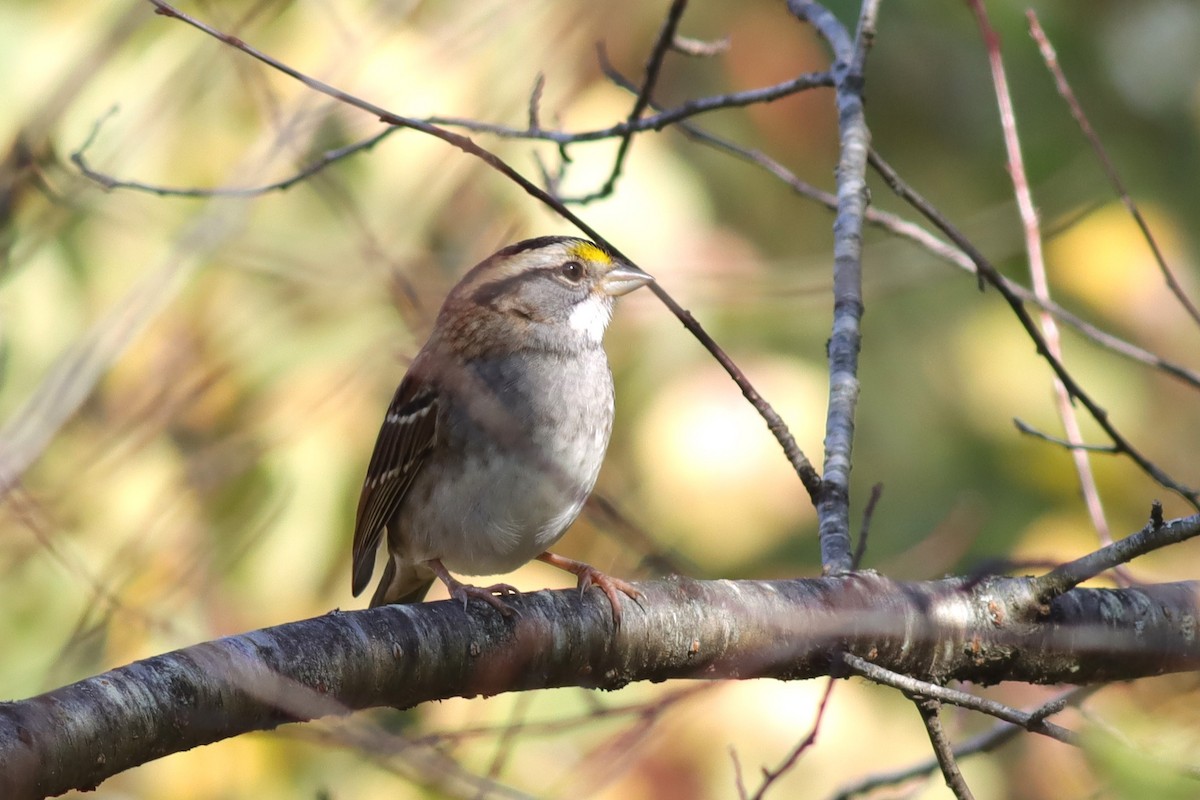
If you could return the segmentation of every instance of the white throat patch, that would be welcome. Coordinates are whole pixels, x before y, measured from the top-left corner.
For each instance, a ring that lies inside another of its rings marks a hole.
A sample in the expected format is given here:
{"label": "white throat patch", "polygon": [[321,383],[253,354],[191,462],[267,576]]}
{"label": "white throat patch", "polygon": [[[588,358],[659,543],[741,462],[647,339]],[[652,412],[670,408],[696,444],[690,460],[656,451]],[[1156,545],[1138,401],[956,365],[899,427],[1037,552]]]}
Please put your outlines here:
{"label": "white throat patch", "polygon": [[602,297],[592,294],[573,308],[569,316],[568,323],[571,328],[583,334],[591,341],[598,343],[602,341],[604,332],[611,318],[612,309],[611,304]]}

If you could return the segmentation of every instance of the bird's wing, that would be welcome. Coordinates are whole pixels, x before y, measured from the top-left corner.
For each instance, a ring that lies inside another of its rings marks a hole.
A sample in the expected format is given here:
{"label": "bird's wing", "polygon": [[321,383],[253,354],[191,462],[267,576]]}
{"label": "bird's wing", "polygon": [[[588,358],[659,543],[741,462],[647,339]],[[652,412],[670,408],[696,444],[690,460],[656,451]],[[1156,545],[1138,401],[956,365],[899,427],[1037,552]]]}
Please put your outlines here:
{"label": "bird's wing", "polygon": [[368,468],[358,506],[352,553],[352,590],[355,597],[367,586],[373,572],[376,553],[384,529],[403,502],[416,476],[423,467],[437,437],[438,400],[436,392],[410,369],[398,387],[385,417]]}

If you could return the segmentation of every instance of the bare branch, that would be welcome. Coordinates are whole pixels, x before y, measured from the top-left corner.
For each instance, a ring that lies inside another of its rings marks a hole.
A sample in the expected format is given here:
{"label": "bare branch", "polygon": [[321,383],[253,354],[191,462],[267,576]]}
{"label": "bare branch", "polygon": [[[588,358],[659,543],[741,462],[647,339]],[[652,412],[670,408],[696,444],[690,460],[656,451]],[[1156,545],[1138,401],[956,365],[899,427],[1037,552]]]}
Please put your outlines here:
{"label": "bare branch", "polygon": [[119,179],[96,170],[86,161],[85,154],[94,142],[103,123],[115,113],[115,107],[95,122],[89,136],[69,157],[84,176],[97,183],[107,190],[124,189],[139,191],[163,197],[205,198],[212,197],[254,197],[278,191],[285,191],[319,173],[329,166],[358,153],[368,151],[381,141],[401,129],[388,128],[375,135],[343,147],[327,151],[318,159],[285,179],[264,185],[242,188],[190,188],[172,187]]}
{"label": "bare branch", "polygon": [[1013,418],[1014,425],[1022,433],[1058,445],[1069,450],[1081,450],[1091,452],[1110,454],[1117,454],[1121,452],[1113,445],[1091,445],[1072,441],[1045,433],[1036,429],[1019,419]]}
{"label": "bare branch", "polygon": [[535,80],[534,86],[531,92],[528,109],[528,122],[529,130],[535,132],[541,130],[540,117],[540,104],[545,84],[545,78],[544,74],[539,72]]}
{"label": "bare branch", "polygon": [[731,746],[729,749],[729,753],[734,770],[735,786],[737,790],[739,800],[749,800],[749,796],[746,789],[740,760],[735,749]]}
{"label": "bare branch", "polygon": [[883,488],[883,483],[876,483],[872,489],[864,510],[859,533],[859,539],[852,558],[852,569],[859,569],[866,552],[870,525],[876,507],[882,496]]}
{"label": "bare branch", "polygon": [[[1050,293],[1043,250],[1040,221],[1034,203],[1025,168],[1014,108],[1001,53],[999,37],[990,23],[983,0],[969,0],[984,41],[998,104],[1008,161],[1009,172],[1023,226],[1026,249],[1034,293],[1040,300],[1049,301]],[[1069,452],[1079,480],[1085,504],[1101,545],[1111,544],[1112,538],[1088,455],[1084,449],[1074,448]],[[1053,385],[1057,411],[1069,442],[1080,445],[1083,440],[1082,431],[1069,393],[1061,380],[1054,378]],[[1042,310],[1039,315],[1042,332],[1049,354],[1065,364],[1059,329],[1053,316]],[[1121,575],[1122,580],[1130,582],[1130,575]]]}
{"label": "bare branch", "polygon": [[1073,91],[1058,61],[1056,52],[1041,26],[1034,10],[1028,9],[1027,14],[1031,35],[1037,44],[1048,69],[1054,77],[1057,90],[1066,102],[1079,127],[1088,141],[1115,191],[1137,224],[1152,253],[1166,283],[1181,305],[1196,323],[1200,324],[1200,311],[1187,295],[1168,264],[1147,222],[1129,193]]}
{"label": "bare branch", "polygon": [[[1110,590],[1077,588],[1053,600],[1043,616],[1030,617],[1034,582],[1024,578],[955,579],[905,584],[864,572],[846,576],[787,581],[699,581],[684,579],[641,584],[642,605],[629,608],[618,633],[613,631],[609,605],[600,593],[568,590],[524,594],[509,600],[520,616],[507,617],[450,601],[343,612],[201,644],[141,661],[25,701],[0,704],[0,796],[19,799],[93,786],[106,777],[157,757],[246,732],[373,706],[408,707],[427,700],[564,686],[615,688],[633,681],[770,677],[794,680],[830,674],[830,649],[842,648],[854,670],[909,692],[980,710],[1043,734],[1071,738],[1059,728],[1004,706],[933,685],[947,680],[1057,682],[1109,681],[1200,668],[1200,643],[1190,622],[1200,588],[1196,582]],[[1168,526],[1200,533],[1200,516]]]}
{"label": "bare branch", "polygon": [[[847,800],[885,786],[893,786],[920,777],[927,776],[940,766],[937,758],[931,758],[906,768],[887,773],[874,775],[843,788],[833,796],[833,800]],[[985,732],[954,748],[953,753],[957,760],[977,753],[991,751],[1007,743],[1024,731],[1023,727],[1002,721]],[[1029,713],[1030,721],[1040,721],[1061,711],[1069,705],[1077,705],[1096,691],[1100,687],[1076,687],[1063,693]]]}
{"label": "bare branch", "polygon": [[849,480],[855,420],[859,390],[858,359],[861,343],[861,320],[864,309],[862,293],[862,230],[867,202],[865,175],[870,138],[862,103],[865,60],[873,38],[878,2],[864,2],[856,41],[851,45],[847,32],[828,10],[808,0],[790,0],[788,7],[793,15],[814,25],[835,53],[834,71],[840,135],[840,157],[837,169],[838,209],[834,224],[833,325],[828,347],[830,381],[825,440],[826,455],[817,506],[819,535],[824,574],[842,574],[852,568],[849,513]]}
{"label": "bare branch", "polygon": [[877,152],[872,151],[870,158],[872,165],[892,190],[908,202],[942,231],[973,260],[981,283],[994,286],[1011,308],[1027,334],[1036,345],[1038,353],[1048,364],[1073,398],[1084,406],[1092,417],[1111,439],[1118,450],[1128,456],[1139,468],[1162,486],[1176,493],[1195,508],[1200,511],[1200,492],[1177,481],[1138,450],[1116,427],[1109,419],[1107,412],[1096,403],[1073,378],[1059,359],[1051,353],[1044,338],[1021,300],[995,268],[974,245],[927,200],[906,183]]}
{"label": "bare branch", "polygon": [[796,744],[776,769],[763,769],[763,780],[758,789],[752,797],[752,800],[762,800],[770,787],[781,777],[793,768],[798,762],[801,755],[815,743],[835,683],[833,678],[828,678],[815,717],[808,733]]}
{"label": "bare branch", "polygon": [[[656,85],[663,61],[674,40],[678,26],[687,5],[687,0],[673,0],[666,18],[648,58],[644,73],[643,83],[628,117],[628,122],[634,122],[640,117],[650,103],[651,95]],[[584,205],[611,195],[620,176],[633,139],[632,132],[622,135],[615,159],[608,178],[598,191],[576,198],[564,199],[564,201]]]}
{"label": "bare branch", "polygon": [[1064,564],[1032,581],[1038,602],[1045,603],[1085,581],[1119,565],[1127,564],[1135,558],[1166,546],[1192,538],[1195,534],[1183,520],[1175,520],[1167,523],[1162,520],[1161,506],[1156,504],[1151,520],[1142,530],[1074,561]]}
{"label": "bare branch", "polygon": [[921,680],[883,668],[858,656],[846,653],[841,656],[846,665],[856,673],[875,682],[898,689],[912,696],[932,699],[980,712],[1025,728],[1031,732],[1038,733],[1068,744],[1078,744],[1078,735],[1067,729],[1001,703]]}
{"label": "bare branch", "polygon": [[941,723],[940,712],[941,705],[938,700],[918,697],[912,698],[924,724],[936,757],[946,783],[958,800],[973,800],[974,796],[965,781],[958,767],[951,743],[945,733]]}

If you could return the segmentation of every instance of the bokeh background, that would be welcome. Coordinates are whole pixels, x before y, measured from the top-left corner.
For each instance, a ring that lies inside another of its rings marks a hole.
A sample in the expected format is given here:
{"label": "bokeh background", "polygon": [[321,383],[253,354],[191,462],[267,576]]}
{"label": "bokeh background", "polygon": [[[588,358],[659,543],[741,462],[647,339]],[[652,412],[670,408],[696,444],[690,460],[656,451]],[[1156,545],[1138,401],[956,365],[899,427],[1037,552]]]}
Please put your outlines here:
{"label": "bokeh background", "polygon": [[[0,697],[25,697],[130,661],[207,639],[364,604],[349,596],[349,539],[358,489],[386,403],[446,291],[469,266],[511,240],[571,229],[481,164],[438,141],[405,131],[286,190],[245,197],[180,197],[99,186],[69,162],[91,135],[88,163],[114,178],[179,189],[249,188],[285,179],[327,151],[378,133],[379,124],[132,0],[4,1],[0,14],[0,461],[16,480],[0,504]],[[483,797],[476,774],[535,797],[720,798],[736,796],[735,758],[750,788],[808,732],[822,682],[635,685],[612,695],[565,690],[379,711],[239,738],[154,762],[102,784],[95,798]],[[854,473],[855,510],[881,481],[866,565],[911,580],[967,572],[992,559],[1067,560],[1096,546],[1068,456],[1013,429],[1013,417],[1058,434],[1048,371],[997,295],[923,250],[870,230],[865,253],[866,315]],[[774,578],[819,572],[813,509],[768,432],[721,370],[647,292],[623,299],[607,342],[618,384],[618,425],[594,506],[566,537],[559,551],[629,578],[675,569],[703,577]],[[576,129],[608,126],[628,113],[632,99],[600,74],[595,43],[628,75],[638,75],[667,7],[663,2],[297,2],[190,3],[184,8],[307,73],[404,115],[450,115],[523,126],[534,80],[543,73],[542,125]],[[666,131],[639,136],[615,194],[580,213],[695,313],[785,417],[806,453],[820,461],[826,390],[824,347],[830,324],[831,215],[761,170]],[[1200,197],[1200,7],[1183,0],[1035,4],[1075,88],[1183,284],[1196,292]],[[964,3],[884,3],[868,74],[868,115],[877,148],[1011,277],[1028,278],[981,37]],[[1058,301],[1111,332],[1197,370],[1200,333],[1168,295],[1146,245],[1101,173],[1025,31],[1024,5],[993,2]],[[731,40],[727,52],[710,60],[670,56],[656,98],[666,103],[774,83],[827,64],[825,47],[778,4],[693,2],[680,29],[688,37]],[[964,761],[965,776],[982,798],[1193,796],[1195,789],[1099,738],[1080,750],[1025,736],[998,753]],[[823,797],[853,779],[929,755],[917,712],[893,692],[848,681],[836,686],[818,743],[774,789],[774,797]],[[1067,363],[1128,436],[1183,483],[1199,484],[1200,404],[1193,389],[1066,334]],[[771,156],[821,188],[832,189],[837,140],[831,91],[819,90],[763,106],[712,114],[693,121]],[[1176,677],[1107,688],[1088,702],[1088,717],[1171,761],[1195,757],[1195,678]],[[1118,458],[1093,459],[1113,531],[1138,529],[1155,498],[1175,517],[1188,508]],[[605,178],[616,143],[575,146],[564,190],[585,193]],[[1197,578],[1200,549],[1186,544],[1134,564],[1136,578],[1152,581]],[[557,160],[553,146],[475,135],[528,175]],[[527,589],[570,585],[569,577],[535,563],[507,579]],[[985,691],[1028,707],[1056,690],[1010,685]],[[947,720],[958,739],[987,728],[988,720],[952,712]],[[939,777],[879,796],[945,797]],[[908,214],[873,178],[874,203]],[[830,6],[849,22],[858,9],[840,1]]]}

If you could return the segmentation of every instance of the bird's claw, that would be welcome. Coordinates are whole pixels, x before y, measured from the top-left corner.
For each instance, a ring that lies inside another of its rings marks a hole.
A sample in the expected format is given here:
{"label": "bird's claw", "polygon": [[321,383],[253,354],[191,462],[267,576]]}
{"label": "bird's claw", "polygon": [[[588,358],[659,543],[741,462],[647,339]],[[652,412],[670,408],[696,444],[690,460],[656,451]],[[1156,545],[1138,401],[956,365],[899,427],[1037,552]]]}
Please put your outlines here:
{"label": "bird's claw", "polygon": [[634,587],[625,581],[608,575],[590,566],[586,570],[579,572],[578,585],[581,594],[593,586],[601,590],[606,596],[610,603],[614,626],[620,629],[622,614],[621,603],[618,592],[625,594],[636,602],[641,597],[641,593]]}
{"label": "bird's claw", "polygon": [[519,613],[501,599],[501,597],[520,594],[520,591],[511,585],[504,583],[499,583],[484,587],[460,583],[456,581],[454,586],[450,587],[450,594],[453,599],[461,601],[465,612],[468,607],[470,599],[474,598],[489,604],[504,616],[511,616]]}
{"label": "bird's claw", "polygon": [[629,583],[606,574],[586,563],[558,555],[547,551],[536,557],[541,561],[577,575],[577,585],[581,594],[594,585],[603,591],[610,603],[615,628],[620,629],[622,613],[618,592],[624,593],[636,602],[641,597],[641,593]]}

